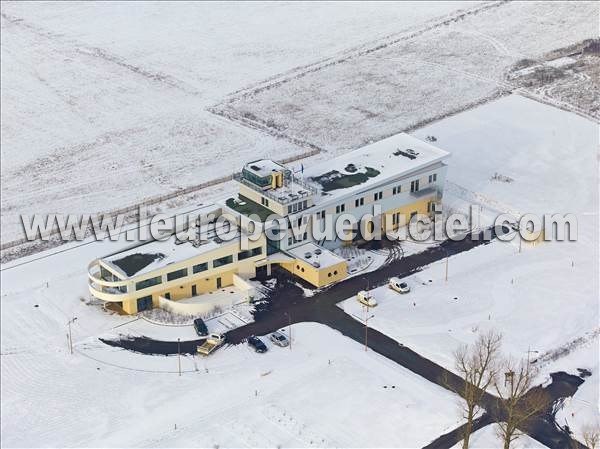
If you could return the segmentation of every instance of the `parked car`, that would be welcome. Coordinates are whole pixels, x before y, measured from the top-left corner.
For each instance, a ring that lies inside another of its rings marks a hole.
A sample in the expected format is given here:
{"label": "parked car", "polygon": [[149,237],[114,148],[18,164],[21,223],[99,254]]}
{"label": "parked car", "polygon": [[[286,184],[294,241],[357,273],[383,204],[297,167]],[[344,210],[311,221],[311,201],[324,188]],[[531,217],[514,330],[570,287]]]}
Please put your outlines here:
{"label": "parked car", "polygon": [[370,292],[363,290],[359,292],[357,296],[357,300],[362,304],[368,307],[373,307],[377,306],[377,302]]}
{"label": "parked car", "polygon": [[266,345],[264,344],[262,340],[255,336],[252,336],[248,338],[248,345],[252,347],[257,353],[263,353],[267,351],[268,350]]}
{"label": "parked car", "polygon": [[270,340],[276,345],[282,347],[286,347],[289,345],[289,341],[287,337],[282,333],[278,331],[276,331],[270,335]]}
{"label": "parked car", "polygon": [[198,336],[207,336],[208,334],[208,330],[206,325],[202,319],[203,318],[198,318],[193,321],[194,328]]}
{"label": "parked car", "polygon": [[393,277],[389,280],[389,288],[390,288],[398,292],[403,294],[408,293],[410,292],[410,288],[407,283],[402,281],[399,278]]}
{"label": "parked car", "polygon": [[225,340],[225,335],[216,333],[214,333],[209,335],[202,345],[197,345],[197,352],[205,356],[209,355],[224,344]]}

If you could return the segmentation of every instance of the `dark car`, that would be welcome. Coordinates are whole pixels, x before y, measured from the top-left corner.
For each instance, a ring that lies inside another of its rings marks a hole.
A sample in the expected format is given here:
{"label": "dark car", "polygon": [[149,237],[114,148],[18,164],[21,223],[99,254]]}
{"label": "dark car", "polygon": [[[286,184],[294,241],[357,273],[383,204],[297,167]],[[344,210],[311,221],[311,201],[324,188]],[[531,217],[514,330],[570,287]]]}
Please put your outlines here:
{"label": "dark car", "polygon": [[204,322],[201,318],[196,318],[193,323],[196,333],[200,336],[207,336],[208,334],[208,330],[205,323]]}
{"label": "dark car", "polygon": [[248,344],[252,347],[254,348],[255,352],[259,353],[263,353],[267,351],[267,347],[259,338],[255,336],[252,336],[248,338]]}

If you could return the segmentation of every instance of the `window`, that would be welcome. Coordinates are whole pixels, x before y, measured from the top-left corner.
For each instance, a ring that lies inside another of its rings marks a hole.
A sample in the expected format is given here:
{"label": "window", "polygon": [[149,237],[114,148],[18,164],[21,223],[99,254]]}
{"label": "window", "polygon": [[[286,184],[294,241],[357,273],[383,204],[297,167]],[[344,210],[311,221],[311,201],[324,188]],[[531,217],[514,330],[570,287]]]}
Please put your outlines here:
{"label": "window", "polygon": [[338,274],[337,270],[335,270],[333,274],[336,275]]}
{"label": "window", "polygon": [[242,260],[259,255],[262,253],[262,247],[257,247],[252,249],[239,252],[238,255],[238,260]]}
{"label": "window", "polygon": [[161,284],[162,280],[161,276],[157,276],[152,278],[137,282],[136,285],[136,290],[140,290],[143,289],[160,284]]}
{"label": "window", "polygon": [[165,298],[170,300],[171,298],[171,296],[169,292],[168,292],[163,295],[164,297]]}
{"label": "window", "polygon": [[362,197],[355,200],[355,207],[358,207],[364,205],[364,197]]}
{"label": "window", "polygon": [[413,211],[412,213],[411,211],[410,217],[411,222],[413,218],[417,216],[417,211]]}
{"label": "window", "polygon": [[193,273],[199,273],[208,270],[208,263],[206,262],[204,263],[203,263],[195,265],[192,267]]}
{"label": "window", "polygon": [[290,204],[288,207],[288,214],[292,213],[292,207]]}
{"label": "window", "polygon": [[225,256],[214,260],[213,263],[213,267],[218,267],[229,264],[233,262],[233,256],[231,255],[227,256]]}
{"label": "window", "polygon": [[292,206],[292,212],[297,212],[298,210],[298,203],[294,203]]}
{"label": "window", "polygon": [[331,277],[332,275],[332,274],[330,271],[328,274],[328,277]]}
{"label": "window", "polygon": [[306,209],[308,207],[308,203],[307,200],[304,200],[302,203],[302,209]]}
{"label": "window", "polygon": [[289,237],[288,240],[288,246],[291,245],[292,245],[293,239],[292,241],[292,237]]}
{"label": "window", "polygon": [[394,195],[402,193],[401,192],[401,185],[399,185],[393,188],[393,193]]}
{"label": "window", "polygon": [[340,204],[342,205],[337,205],[336,208],[336,213],[340,213],[345,211],[345,204]]}
{"label": "window", "polygon": [[188,272],[187,268],[182,269],[171,272],[167,274],[167,281],[170,281],[178,279],[187,276]]}
{"label": "window", "polygon": [[382,199],[382,195],[383,193],[381,190],[380,192],[376,192],[374,195],[374,201],[380,200]]}
{"label": "window", "polygon": [[419,191],[419,180],[413,180],[415,181],[411,181],[411,192],[415,192]]}
{"label": "window", "polygon": [[323,210],[316,213],[316,218],[319,219],[324,219],[325,217],[325,210]]}
{"label": "window", "polygon": [[434,212],[435,212],[436,208],[435,202],[431,201],[427,203],[429,204],[428,205],[427,210],[429,213]]}
{"label": "window", "polygon": [[437,181],[437,174],[433,173],[435,174],[429,175],[429,183],[432,183]]}
{"label": "window", "polygon": [[264,206],[268,207],[269,205],[269,200],[263,197],[261,197],[261,204]]}
{"label": "window", "polygon": [[138,312],[152,308],[152,295],[148,295],[140,298],[137,298],[137,308]]}

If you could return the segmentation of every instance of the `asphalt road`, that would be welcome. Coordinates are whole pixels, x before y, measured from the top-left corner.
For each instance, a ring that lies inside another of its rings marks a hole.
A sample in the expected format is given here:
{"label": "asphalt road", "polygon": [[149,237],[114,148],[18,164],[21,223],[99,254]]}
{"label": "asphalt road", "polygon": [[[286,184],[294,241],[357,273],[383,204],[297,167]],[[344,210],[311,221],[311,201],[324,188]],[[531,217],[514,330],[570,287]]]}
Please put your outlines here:
{"label": "asphalt road", "polygon": [[[230,331],[226,334],[228,344],[240,344],[252,335],[265,335],[294,323],[305,322],[317,322],[328,326],[364,345],[365,327],[338,307],[337,303],[355,295],[362,289],[384,285],[391,276],[405,277],[432,263],[488,243],[480,239],[466,239],[459,241],[448,240],[437,246],[416,254],[399,259],[394,259],[378,270],[347,279],[317,293],[308,300],[303,295],[303,290],[295,284],[299,281],[283,270],[274,270],[274,276],[278,281],[266,300],[258,305],[254,313],[254,322]],[[421,356],[409,348],[375,329],[368,329],[368,347],[405,368],[438,385],[454,392],[462,392],[464,380],[437,364]],[[529,435],[552,449],[584,448],[573,441],[567,432],[557,426],[554,419],[553,404],[562,398],[573,395],[583,379],[564,373],[555,373],[551,384],[544,388],[550,400],[546,410],[530,420],[523,430]],[[181,342],[179,349],[176,342],[158,341],[142,337],[112,341],[103,340],[106,344],[148,354],[176,354],[179,350],[183,353],[195,353],[198,341]],[[486,421],[495,422],[503,419],[504,413],[503,403],[496,397],[485,393],[481,404],[486,412],[486,418],[478,424],[482,427]],[[427,448],[448,448],[460,440],[460,427],[436,439]]]}

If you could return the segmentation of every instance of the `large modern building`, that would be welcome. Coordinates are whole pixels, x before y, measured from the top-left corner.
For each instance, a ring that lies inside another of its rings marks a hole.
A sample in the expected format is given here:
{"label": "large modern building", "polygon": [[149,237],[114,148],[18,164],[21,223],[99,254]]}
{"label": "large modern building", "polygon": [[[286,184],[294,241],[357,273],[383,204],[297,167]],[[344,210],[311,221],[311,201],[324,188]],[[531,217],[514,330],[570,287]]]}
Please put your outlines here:
{"label": "large modern building", "polygon": [[[322,287],[347,277],[347,262],[331,251],[358,238],[369,238],[373,232],[394,230],[407,223],[414,214],[431,214],[440,209],[449,153],[406,134],[399,134],[372,144],[317,165],[296,171],[270,160],[259,160],[247,163],[234,178],[239,183],[239,194],[197,211],[197,237],[183,242],[174,234],[166,240],[138,244],[124,251],[93,261],[89,267],[89,290],[95,298],[115,304],[127,313],[133,313],[171,301],[201,296],[230,285],[247,285],[246,279],[256,276],[258,272],[269,275],[272,265],[279,265],[314,286]],[[376,216],[367,222],[368,226],[345,235],[328,238],[314,232],[342,216],[352,215],[357,221],[376,212]],[[220,237],[219,216],[227,217],[234,228],[226,240]],[[267,230],[251,240],[246,238],[257,225]]]}

